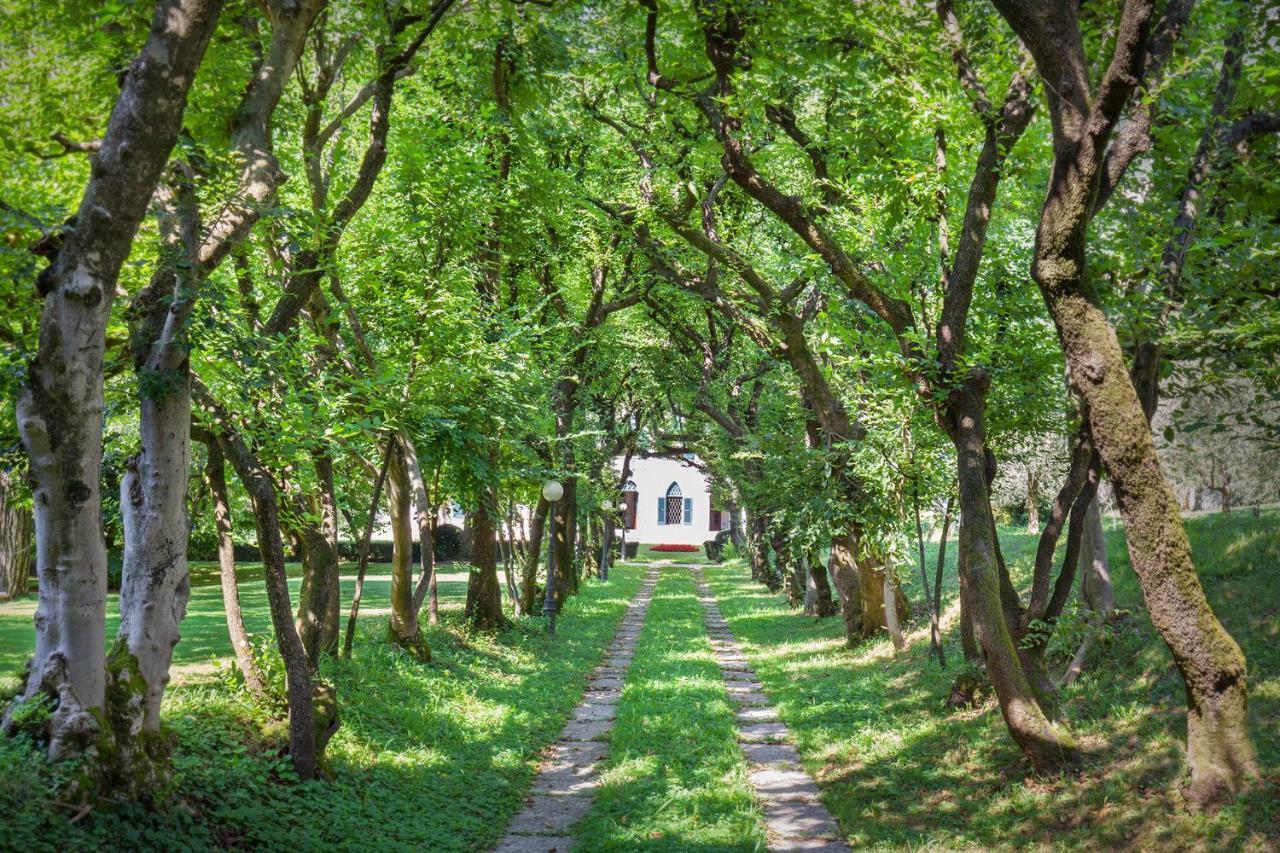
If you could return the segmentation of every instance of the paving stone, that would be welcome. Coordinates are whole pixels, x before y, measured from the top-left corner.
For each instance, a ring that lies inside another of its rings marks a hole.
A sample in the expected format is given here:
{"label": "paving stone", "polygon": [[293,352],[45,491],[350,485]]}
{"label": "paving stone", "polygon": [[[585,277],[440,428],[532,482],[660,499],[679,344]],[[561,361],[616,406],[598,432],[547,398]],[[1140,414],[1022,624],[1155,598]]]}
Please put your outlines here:
{"label": "paving stone", "polygon": [[741,749],[749,762],[761,765],[801,767],[800,758],[794,746],[788,743],[742,743]]}
{"label": "paving stone", "polygon": [[753,674],[754,673],[730,670],[722,673],[726,681],[753,685],[752,689],[758,690],[763,689]]}
{"label": "paving stone", "polygon": [[746,707],[767,706],[771,704],[769,697],[763,692],[744,690],[740,692],[731,693],[731,699],[740,706]]}
{"label": "paving stone", "polygon": [[562,738],[568,740],[603,740],[608,734],[613,724],[613,720],[589,720],[585,721],[571,721],[567,723],[561,733]]}
{"label": "paving stone", "polygon": [[589,797],[560,796],[541,794],[533,796],[523,810],[514,817],[507,830],[512,834],[521,835],[562,835],[589,812],[593,799]]}
{"label": "paving stone", "polygon": [[532,790],[534,794],[571,795],[583,795],[592,794],[601,782],[597,764],[584,765],[564,764],[554,764],[543,767],[536,778]]}
{"label": "paving stone", "polygon": [[779,838],[769,841],[768,849],[772,853],[848,853],[849,848],[844,842],[813,838],[796,839]]}
{"label": "paving stone", "polygon": [[766,767],[750,771],[749,776],[750,783],[762,799],[812,799],[816,801],[820,791],[811,775],[801,770]]}
{"label": "paving stone", "polygon": [[601,677],[593,677],[590,683],[595,687],[614,687],[621,688],[623,685],[623,681],[620,677],[606,676]]}
{"label": "paving stone", "polygon": [[616,716],[617,704],[599,704],[587,703],[576,706],[570,719],[575,722],[596,721],[612,721]]}
{"label": "paving stone", "polygon": [[748,743],[777,742],[785,739],[789,732],[784,724],[777,722],[760,723],[747,724],[739,727],[739,740]]}
{"label": "paving stone", "polygon": [[613,666],[624,667],[632,662],[634,655],[627,652],[627,654],[615,654],[606,658],[606,664]]}
{"label": "paving stone", "polygon": [[784,838],[819,839],[837,840],[840,836],[838,827],[828,811],[820,802],[808,800],[771,800],[766,798],[763,804],[767,827],[770,833]]}
{"label": "paving stone", "polygon": [[775,722],[779,719],[776,708],[765,704],[765,706],[742,708],[736,711],[735,716],[739,723],[749,724]]}
{"label": "paving stone", "polygon": [[608,745],[600,741],[566,741],[557,742],[550,750],[548,762],[558,764],[590,765],[602,759],[608,754]]}
{"label": "paving stone", "polygon": [[527,836],[509,835],[500,842],[494,853],[568,853],[573,844],[573,838],[561,836]]}
{"label": "paving stone", "polygon": [[617,688],[597,689],[593,687],[585,692],[583,696],[583,703],[588,704],[615,704],[620,700],[621,690]]}

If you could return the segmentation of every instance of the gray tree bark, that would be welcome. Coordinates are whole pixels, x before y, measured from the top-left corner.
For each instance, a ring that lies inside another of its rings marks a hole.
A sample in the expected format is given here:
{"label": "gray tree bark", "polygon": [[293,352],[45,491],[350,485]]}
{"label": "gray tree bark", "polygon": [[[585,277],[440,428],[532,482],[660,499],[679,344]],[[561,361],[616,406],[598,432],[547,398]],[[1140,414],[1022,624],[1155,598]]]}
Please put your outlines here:
{"label": "gray tree bark", "polygon": [[[92,752],[95,738],[115,735],[100,728],[108,683],[104,647],[106,582],[106,554],[101,531],[100,475],[105,335],[120,272],[180,130],[187,95],[221,10],[221,0],[162,0],[156,7],[147,41],[128,69],[71,230],[35,282],[43,299],[38,351],[28,370],[28,385],[18,403],[18,427],[31,462],[40,596],[37,608],[35,654],[23,701],[45,694],[55,700],[55,710],[45,725],[51,759]],[[110,751],[97,751],[100,760]]]}

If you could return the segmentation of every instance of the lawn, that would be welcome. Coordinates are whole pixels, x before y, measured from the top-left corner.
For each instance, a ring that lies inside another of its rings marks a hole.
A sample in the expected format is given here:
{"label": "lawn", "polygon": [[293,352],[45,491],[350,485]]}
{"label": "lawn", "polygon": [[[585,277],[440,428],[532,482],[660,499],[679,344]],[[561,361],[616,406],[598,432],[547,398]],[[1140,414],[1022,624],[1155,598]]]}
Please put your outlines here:
{"label": "lawn", "polygon": [[[895,656],[887,639],[845,648],[837,618],[819,620],[790,611],[784,598],[749,582],[740,563],[716,567],[707,573],[722,610],[822,788],[824,800],[855,848],[1022,848],[1041,845],[1070,848],[1142,848],[1274,849],[1280,842],[1280,803],[1277,799],[1280,747],[1280,513],[1270,511],[1255,519],[1247,512],[1191,518],[1188,523],[1198,566],[1212,604],[1250,660],[1250,722],[1267,782],[1264,789],[1213,816],[1192,816],[1183,809],[1178,786],[1185,724],[1183,691],[1170,656],[1149,623],[1119,530],[1109,529],[1107,538],[1120,607],[1131,611],[1093,652],[1085,674],[1064,696],[1069,726],[1094,753],[1082,773],[1053,777],[1030,776],[991,699],[975,710],[950,712],[943,706],[950,684],[963,665],[955,618],[954,541],[949,549],[947,672],[929,659],[927,629],[914,624],[908,648]],[[1036,541],[1024,533],[1004,529],[1002,537],[1012,572],[1027,579]],[[920,601],[917,569],[900,573],[913,600]]]}
{"label": "lawn", "polygon": [[653,544],[643,544],[638,546],[636,556],[631,560],[637,562],[670,562],[680,564],[694,564],[705,563],[707,559],[705,551],[700,547],[694,552],[680,551],[665,552],[653,550]]}
{"label": "lawn", "polygon": [[[541,619],[530,619],[496,636],[473,636],[461,629],[455,588],[442,625],[426,628],[435,655],[432,665],[421,665],[382,640],[381,624],[366,621],[352,661],[329,662],[324,673],[338,687],[343,725],[328,749],[332,780],[288,785],[291,769],[278,752],[284,738],[281,726],[231,686],[226,676],[199,673],[173,688],[166,701],[164,721],[178,736],[173,791],[161,797],[154,810],[133,804],[101,808],[70,826],[51,797],[54,778],[25,742],[0,738],[0,812],[6,816],[0,847],[30,850],[151,849],[207,849],[232,846],[260,850],[334,849],[467,851],[491,847],[518,806],[535,772],[540,751],[557,736],[640,584],[642,569],[618,566],[607,585],[589,580],[562,613],[555,638],[548,638]],[[379,604],[379,587],[366,588],[366,602]]]}
{"label": "lawn", "polygon": [[[232,656],[225,619],[217,563],[193,562],[191,566],[192,586],[186,617],[181,626],[182,640],[175,649],[174,660],[180,676],[188,667]],[[34,594],[20,600],[0,603],[0,687],[18,677],[32,651],[34,640],[33,617],[37,603]],[[238,569],[241,602],[246,628],[252,634],[265,635],[270,632],[270,621],[261,565],[247,563]],[[386,619],[389,612],[390,578],[387,565],[372,564],[367,571],[360,622]],[[466,573],[450,572],[455,566],[441,566],[439,593],[443,606],[466,600]],[[348,608],[355,581],[356,564],[342,564],[341,591],[343,607]],[[118,625],[118,594],[111,593],[107,603],[107,636],[113,638]],[[296,604],[301,570],[299,563],[288,564],[291,593]]]}

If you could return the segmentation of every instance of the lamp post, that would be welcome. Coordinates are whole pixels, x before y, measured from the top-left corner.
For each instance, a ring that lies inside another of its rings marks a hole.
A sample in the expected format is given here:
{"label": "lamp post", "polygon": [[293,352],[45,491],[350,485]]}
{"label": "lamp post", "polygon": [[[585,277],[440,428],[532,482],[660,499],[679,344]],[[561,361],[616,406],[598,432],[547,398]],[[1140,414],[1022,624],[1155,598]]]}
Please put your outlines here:
{"label": "lamp post", "polygon": [[614,509],[614,504],[610,499],[604,499],[601,505],[604,516],[602,536],[603,541],[600,565],[600,580],[605,583],[608,579],[608,568],[613,520],[612,513]]}
{"label": "lamp post", "polygon": [[548,517],[550,529],[548,539],[547,572],[547,581],[545,589],[544,612],[548,618],[548,634],[554,634],[557,605],[555,592],[556,516],[556,503],[563,495],[563,485],[555,480],[548,480],[543,486],[542,495],[549,502]]}

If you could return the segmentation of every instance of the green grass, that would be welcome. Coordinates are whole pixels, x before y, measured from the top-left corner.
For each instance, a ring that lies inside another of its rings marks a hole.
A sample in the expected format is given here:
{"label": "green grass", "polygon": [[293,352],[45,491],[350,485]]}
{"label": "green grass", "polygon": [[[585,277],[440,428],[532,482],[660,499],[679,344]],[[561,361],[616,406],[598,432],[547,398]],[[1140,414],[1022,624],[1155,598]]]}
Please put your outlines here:
{"label": "green grass", "polygon": [[736,742],[734,719],[726,688],[712,651],[688,570],[681,568],[663,568],[623,691],[603,782],[592,810],[580,826],[577,850],[764,851],[766,835],[747,780],[745,760]]}
{"label": "green grass", "polygon": [[[192,588],[186,616],[180,628],[182,640],[175,649],[174,660],[177,665],[199,664],[230,656],[232,652],[228,637],[216,563],[196,562],[191,565]],[[35,595],[0,605],[0,686],[18,677],[30,654],[34,643],[33,617],[36,606]],[[241,604],[247,630],[252,634],[264,635],[270,632],[270,621],[261,565],[245,564],[238,569]],[[368,569],[363,598],[361,621],[385,621],[390,593],[389,565],[371,564]],[[439,594],[444,601],[465,600],[465,581],[455,577],[441,579]],[[343,564],[341,582],[344,622],[355,580],[356,564]],[[114,638],[118,623],[118,594],[111,593],[107,603],[107,638]],[[291,594],[296,605],[301,571],[300,564],[288,564]],[[442,575],[452,567],[443,566]]]}
{"label": "green grass", "polygon": [[705,563],[707,559],[704,551],[700,546],[696,552],[672,552],[652,551],[653,545],[643,544],[638,546],[636,555],[631,561],[638,562],[647,562],[664,561],[679,564],[694,564]]}
{"label": "green grass", "polygon": [[[784,599],[750,583],[740,563],[707,571],[722,610],[793,735],[810,771],[820,780],[824,799],[855,848],[1016,848],[1045,845],[1066,848],[1142,848],[1273,849],[1280,841],[1280,804],[1276,795],[1280,758],[1280,514],[1271,511],[1256,519],[1243,512],[1189,519],[1188,526],[1201,576],[1214,608],[1250,659],[1250,723],[1267,782],[1264,789],[1211,816],[1193,815],[1183,810],[1180,792],[1185,715],[1182,687],[1169,655],[1148,621],[1120,530],[1107,531],[1120,608],[1132,610],[1094,650],[1085,675],[1064,694],[1068,725],[1095,753],[1082,773],[1045,778],[1030,774],[991,700],[975,711],[948,712],[943,705],[952,679],[963,666],[955,618],[954,541],[949,548],[950,583],[945,591],[948,670],[942,673],[928,657],[927,627],[913,624],[908,648],[896,656],[886,639],[845,648],[837,619],[806,618],[788,608]],[[1001,535],[1014,577],[1027,579],[1036,542],[1032,536],[1005,529]],[[920,601],[917,568],[900,571],[912,601]]]}
{"label": "green grass", "polygon": [[[33,850],[148,849],[206,849],[231,846],[263,850],[333,849],[466,851],[487,848],[498,839],[533,778],[540,750],[553,741],[585,688],[587,674],[598,661],[640,582],[641,570],[619,566],[606,586],[589,581],[562,613],[555,638],[547,638],[541,619],[529,619],[495,637],[469,635],[460,628],[460,604],[451,599],[442,625],[426,629],[436,659],[424,666],[382,641],[381,622],[363,627],[353,662],[333,662],[324,674],[338,686],[343,724],[328,750],[333,781],[296,784],[279,750],[284,738],[283,727],[221,678],[206,676],[175,686],[166,700],[164,720],[177,736],[174,788],[151,809],[135,805],[101,807],[72,826],[64,819],[70,812],[52,803],[53,771],[21,740],[0,739],[0,813],[5,815],[0,847]],[[379,597],[367,588],[366,602],[377,605]]]}

